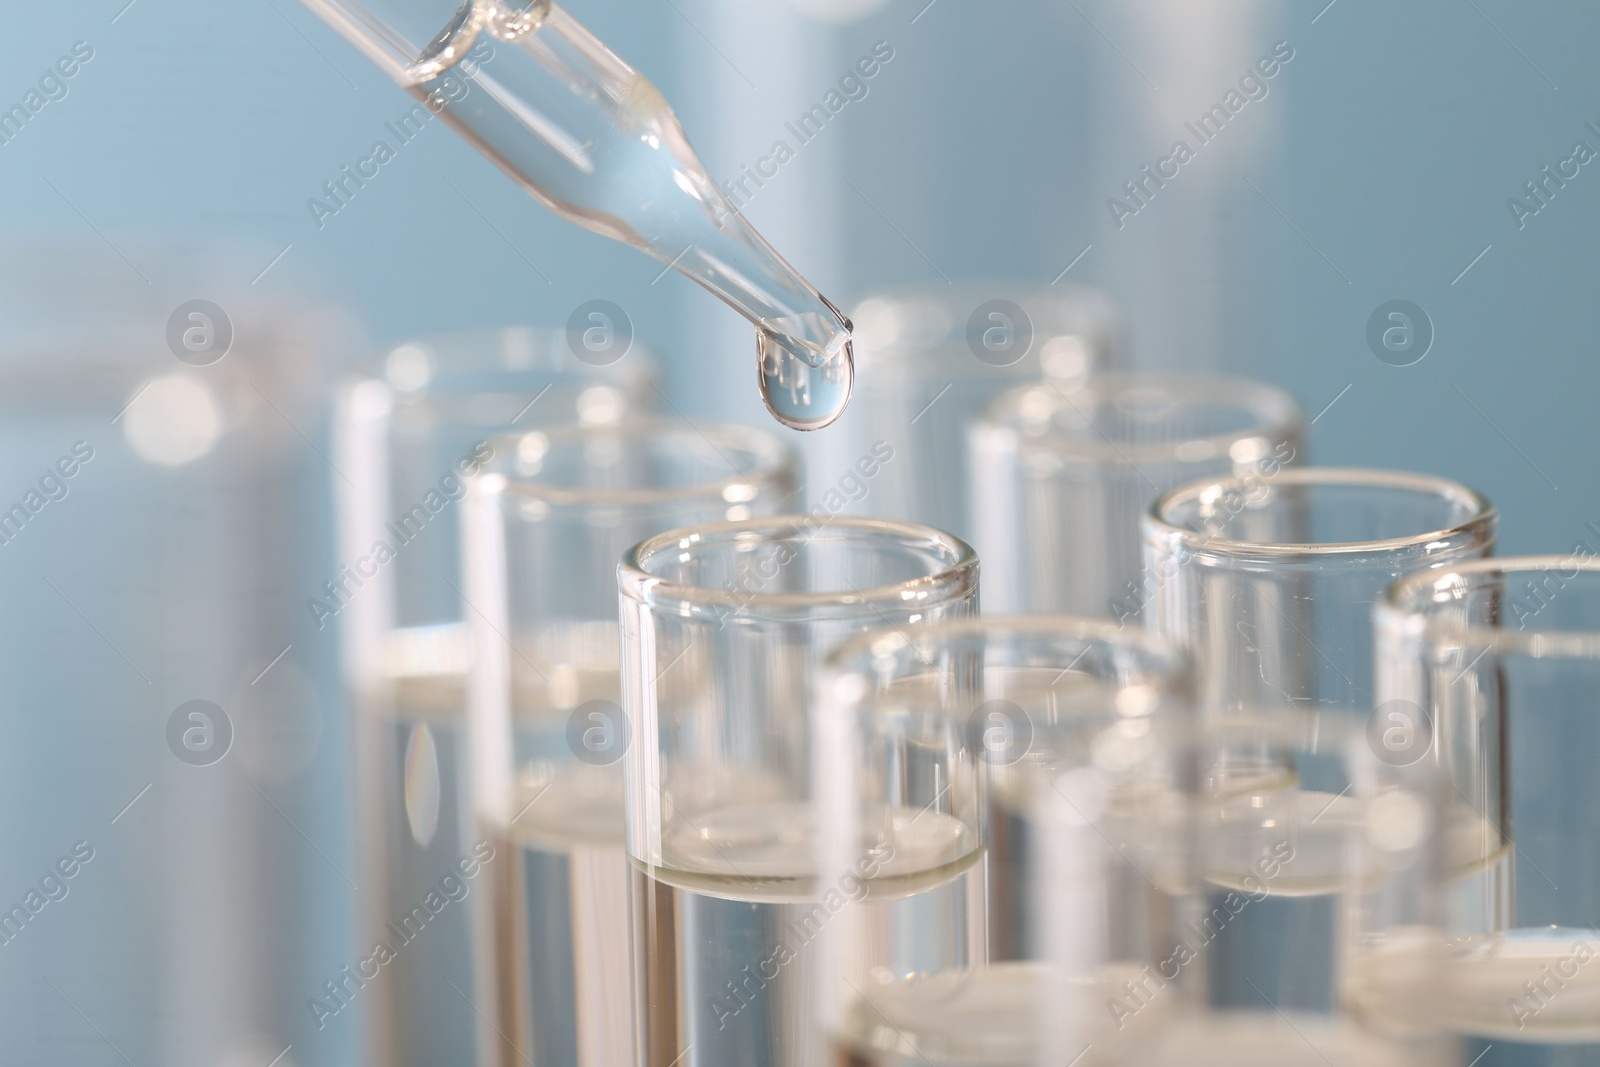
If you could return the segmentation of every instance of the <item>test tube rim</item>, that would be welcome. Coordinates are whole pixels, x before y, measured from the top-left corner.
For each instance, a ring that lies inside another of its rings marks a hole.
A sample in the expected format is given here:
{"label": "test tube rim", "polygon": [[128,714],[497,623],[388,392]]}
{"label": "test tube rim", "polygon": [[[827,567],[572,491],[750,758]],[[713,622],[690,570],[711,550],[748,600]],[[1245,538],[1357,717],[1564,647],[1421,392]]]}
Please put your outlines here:
{"label": "test tube rim", "polygon": [[606,508],[641,509],[660,504],[674,504],[696,500],[723,500],[734,506],[756,496],[731,501],[726,494],[728,489],[748,485],[758,496],[763,489],[792,490],[796,479],[797,458],[793,449],[774,435],[737,424],[725,423],[698,423],[663,417],[651,417],[615,423],[571,424],[516,433],[501,433],[490,439],[497,457],[515,456],[517,443],[535,434],[562,445],[602,437],[635,440],[659,440],[678,434],[704,439],[716,451],[741,449],[756,461],[749,471],[714,480],[663,488],[607,489],[581,489],[546,484],[503,468],[515,459],[495,459],[487,470],[505,477],[498,491],[507,498],[538,501],[550,507],[579,509]]}
{"label": "test tube rim", "polygon": [[[1258,560],[1279,564],[1298,562],[1310,563],[1338,557],[1412,555],[1422,557],[1481,542],[1487,551],[1493,545],[1498,517],[1495,507],[1485,496],[1464,484],[1441,476],[1370,468],[1284,467],[1268,479],[1236,476],[1197,479],[1162,494],[1147,509],[1143,521],[1147,538],[1178,541],[1186,553],[1196,558],[1228,558],[1245,565]],[[1464,504],[1469,517],[1451,526],[1398,537],[1352,542],[1259,542],[1218,537],[1178,525],[1166,517],[1174,507],[1196,500],[1203,493],[1236,491],[1247,494],[1260,490],[1265,482],[1275,489],[1287,487],[1355,487],[1402,490]]]}
{"label": "test tube rim", "polygon": [[[1131,372],[1093,372],[1066,389],[1047,380],[1024,383],[1001,392],[986,405],[976,421],[977,429],[1013,433],[1021,446],[1049,450],[1057,459],[1104,465],[1134,466],[1139,462],[1184,459],[1176,454],[1181,449],[1210,444],[1213,457],[1231,454],[1234,445],[1254,439],[1264,442],[1268,450],[1277,442],[1299,443],[1305,424],[1299,405],[1287,391],[1268,383],[1242,377]],[[1258,416],[1256,424],[1239,430],[1160,442],[1128,442],[1076,440],[1052,428],[1032,430],[1020,425],[1020,418],[1002,410],[1023,395],[1042,388],[1053,388],[1071,405],[1074,395],[1127,390],[1152,386],[1165,387],[1189,401],[1223,401],[1243,397],[1235,406]]]}
{"label": "test tube rim", "polygon": [[869,326],[862,321],[874,315],[873,304],[892,305],[896,310],[916,314],[918,304],[937,303],[947,308],[971,308],[988,299],[1004,299],[1022,306],[1031,318],[1043,318],[1049,336],[1075,336],[1106,358],[1123,348],[1124,321],[1118,307],[1106,291],[1096,286],[1065,282],[1055,286],[1015,280],[957,279],[952,286],[897,286],[869,293],[850,306],[850,317],[857,323],[856,354],[864,388],[874,388],[879,376],[916,377],[926,373],[928,359],[948,360],[949,368],[968,367],[976,378],[998,373],[1018,378],[1028,372],[1025,359],[1008,366],[994,366],[975,360],[964,336],[966,323],[955,316],[937,336],[929,334],[874,341]]}
{"label": "test tube rim", "polygon": [[1141,627],[1123,627],[1114,622],[1085,616],[998,614],[948,619],[915,628],[914,635],[899,628],[875,628],[847,639],[828,652],[822,668],[832,676],[853,673],[864,668],[854,665],[883,657],[876,647],[887,642],[898,651],[913,645],[937,644],[966,638],[1000,633],[1044,637],[1061,637],[1087,645],[1121,646],[1136,654],[1166,663],[1170,670],[1158,672],[1165,677],[1187,677],[1192,665],[1189,654],[1183,647],[1163,635]]}
{"label": "test tube rim", "polygon": [[[827,617],[827,609],[838,609],[851,616],[883,605],[906,609],[908,591],[924,595],[917,598],[930,608],[951,603],[977,591],[979,563],[975,549],[956,536],[923,524],[854,516],[836,516],[823,520],[802,513],[706,523],[667,531],[639,542],[625,552],[617,568],[619,594],[653,609],[671,609],[685,616],[707,614],[724,621],[731,614],[744,618],[805,622]],[[947,557],[937,572],[893,584],[846,591],[763,593],[743,595],[737,591],[680,583],[649,573],[644,561],[680,548],[687,536],[736,540],[741,535],[778,534],[777,538],[807,542],[806,532],[847,531],[858,535],[917,542],[941,550]]]}
{"label": "test tube rim", "polygon": [[[636,340],[623,361],[608,365],[586,364],[573,355],[566,343],[566,331],[560,327],[522,323],[427,331],[382,344],[367,346],[358,356],[354,377],[384,382],[392,391],[397,405],[429,405],[497,391],[494,387],[474,382],[473,375],[503,375],[509,378],[564,375],[589,380],[593,386],[646,389],[659,378],[660,362],[654,350]],[[401,388],[388,380],[385,362],[392,353],[407,347],[415,347],[437,362],[428,380],[417,388]],[[524,354],[512,357],[513,348]]]}
{"label": "test tube rim", "polygon": [[1575,580],[1580,573],[1600,576],[1600,558],[1581,560],[1568,556],[1549,554],[1471,560],[1405,575],[1386,587],[1374,608],[1378,629],[1417,640],[1458,642],[1463,648],[1501,655],[1514,655],[1537,659],[1600,659],[1600,625],[1593,629],[1512,630],[1499,626],[1457,623],[1424,609],[1441,601],[1428,595],[1428,590],[1452,579],[1462,579],[1471,587],[1471,579],[1493,575],[1509,580],[1516,575],[1544,575],[1552,571],[1573,572],[1567,581]]}

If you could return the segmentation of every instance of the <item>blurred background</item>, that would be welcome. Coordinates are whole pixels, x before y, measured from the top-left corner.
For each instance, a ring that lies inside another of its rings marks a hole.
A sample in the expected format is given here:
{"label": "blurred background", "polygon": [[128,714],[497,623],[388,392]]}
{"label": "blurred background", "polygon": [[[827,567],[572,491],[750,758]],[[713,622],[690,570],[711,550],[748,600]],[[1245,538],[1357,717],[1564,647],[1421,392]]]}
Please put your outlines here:
{"label": "blurred background", "polygon": [[[362,356],[438,330],[521,324],[560,328],[585,301],[613,301],[657,359],[663,392],[682,413],[763,426],[749,325],[695,286],[634,251],[557,221],[441,124],[429,124],[333,215],[311,207],[412,102],[293,0],[86,0],[71,4],[11,4],[0,18],[13,60],[0,89],[0,332],[0,506],[27,512],[0,532],[5,629],[0,651],[0,907],[26,910],[0,940],[0,1061],[273,1066],[359,1062],[363,1001],[320,1021],[306,1003],[357,954],[355,846],[339,636],[305,607],[335,570],[335,391]],[[661,88],[716,179],[735,180],[785,140],[794,156],[741,203],[747,218],[841,308],[884,290],[1005,280],[1016,287],[1100,286],[1123,310],[1127,367],[1246,374],[1286,388],[1307,412],[1311,461],[1396,467],[1448,475],[1484,491],[1502,510],[1502,554],[1600,547],[1600,482],[1589,439],[1600,376],[1592,292],[1600,238],[1600,172],[1574,146],[1600,147],[1600,8],[1570,0],[1527,7],[1508,0],[986,0],[571,0],[570,10]],[[174,358],[167,323],[192,300],[222,308],[233,333],[227,356],[199,379]],[[185,705],[227,708],[225,755],[206,766],[180,757]],[[801,145],[787,129],[869,55],[883,62],[820,132]],[[1377,341],[1393,301],[1404,301],[1417,338],[1399,354]],[[1220,132],[1199,139],[1189,129],[1232,91],[1246,97]],[[806,444],[814,491],[845,467],[828,465],[827,429]],[[902,425],[865,428],[893,444]],[[1240,85],[1268,57],[1275,73]],[[1193,158],[1165,164],[1182,138]]]}

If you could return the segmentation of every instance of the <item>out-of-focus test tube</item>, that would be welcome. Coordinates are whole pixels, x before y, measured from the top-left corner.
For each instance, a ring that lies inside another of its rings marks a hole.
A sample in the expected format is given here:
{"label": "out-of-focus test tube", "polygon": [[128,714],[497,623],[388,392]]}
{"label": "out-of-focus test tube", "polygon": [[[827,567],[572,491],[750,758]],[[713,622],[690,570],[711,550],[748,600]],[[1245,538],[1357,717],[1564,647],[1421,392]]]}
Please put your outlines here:
{"label": "out-of-focus test tube", "polygon": [[1466,1039],[1460,1063],[1496,1067],[1600,1063],[1600,806],[1593,767],[1600,744],[1596,694],[1600,692],[1600,564],[1583,550],[1570,555],[1462,562],[1410,576],[1390,587],[1377,609],[1380,725],[1401,741],[1415,733],[1423,741],[1403,754],[1437,767],[1451,784],[1444,830],[1449,871],[1443,1010],[1445,1025]]}
{"label": "out-of-focus test tube", "polygon": [[[620,706],[616,565],[626,548],[647,536],[681,525],[771,514],[781,508],[797,489],[791,454],[778,439],[739,427],[631,419],[624,425],[558,428],[496,439],[496,457],[473,480],[463,517],[466,546],[464,591],[472,636],[471,707],[473,822],[495,853],[485,876],[475,947],[484,1026],[479,1064],[557,1063],[585,1067],[627,1067],[633,1063],[627,861],[624,845],[623,760],[633,738]],[[702,665],[692,649],[674,668],[692,676]]]}
{"label": "out-of-focus test tube", "polygon": [[1092,194],[1084,207],[1096,277],[1122,300],[1136,331],[1142,369],[1189,373],[1256,372],[1281,364],[1290,333],[1290,280],[1282,266],[1296,237],[1273,210],[1290,188],[1291,137],[1310,50],[1296,22],[1297,10],[1286,0],[1214,0],[1202,7],[1169,0],[1095,0],[1082,11],[1116,48],[1095,47],[1086,56],[1092,92],[1085,92]]}
{"label": "out-of-focus test tube", "polygon": [[[1159,961],[1176,928],[1185,883],[1179,872],[1186,849],[1182,732],[1189,715],[1186,659],[1153,635],[1096,621],[1038,616],[960,621],[912,630],[877,630],[846,643],[828,657],[815,727],[823,885],[839,889],[838,906],[819,918],[825,950],[821,996],[835,1062],[860,1067],[904,1067],[927,1062],[954,1067],[1017,1067],[1070,1062],[1086,1043],[1108,1050],[1117,1027],[1100,1003],[1122,980]],[[988,905],[915,896],[915,890],[866,876],[885,861],[885,822],[954,820],[967,847],[959,862],[984,869]],[[1080,833],[1061,850],[1057,804],[1076,805]]]}
{"label": "out-of-focus test tube", "polygon": [[[998,392],[1026,383],[1048,379],[1071,391],[1090,373],[1116,364],[1121,352],[1121,326],[1109,299],[1097,290],[1065,284],[1049,289],[1001,283],[964,283],[952,287],[884,293],[864,299],[850,310],[856,330],[857,376],[852,408],[825,434],[806,440],[809,503],[813,511],[883,516],[922,523],[967,537],[969,533],[968,478],[961,439],[965,422]],[[861,459],[875,456],[880,460],[863,472]]]}
{"label": "out-of-focus test tube", "polygon": [[388,1066],[459,1060],[481,1040],[479,1016],[450,983],[475,1000],[467,907],[450,907],[431,920],[426,938],[404,920],[448,876],[460,878],[459,863],[473,861],[474,832],[466,790],[466,690],[469,643],[460,591],[459,509],[469,479],[496,458],[505,429],[573,422],[611,426],[650,405],[654,367],[649,353],[637,349],[617,364],[598,368],[573,356],[564,331],[518,327],[437,335],[394,345],[380,356],[375,376],[350,384],[341,396],[335,461],[349,480],[338,482],[342,568],[324,602],[333,613],[325,622],[341,632],[353,706],[354,790],[359,896],[357,923],[362,949],[411,937],[364,1000],[367,1061]]}
{"label": "out-of-focus test tube", "polygon": [[1123,1043],[1093,1062],[1129,1067],[1163,1067],[1179,1062],[1205,1067],[1444,1067],[1455,1064],[1456,1044],[1439,1025],[1442,962],[1439,825],[1440,781],[1428,764],[1396,765],[1370,746],[1363,719],[1304,709],[1271,708],[1242,711],[1201,722],[1196,734],[1193,848],[1186,913],[1155,965],[1106,992],[1103,1020]]}
{"label": "out-of-focus test tube", "polygon": [[[268,1059],[317,1026],[305,1004],[344,959],[311,934],[340,922],[347,890],[342,827],[321,816],[336,799],[319,787],[321,763],[340,745],[334,639],[313,626],[304,605],[327,575],[326,504],[338,475],[306,442],[324,433],[327,396],[356,328],[335,306],[273,275],[251,286],[260,264],[207,249],[118,237],[115,251],[92,235],[84,246],[60,231],[36,246],[15,237],[0,268],[0,534],[6,745],[0,760],[1,872],[8,887],[0,915],[0,995],[9,1007],[0,1034],[0,1063],[84,1062],[104,1055],[180,1067]],[[327,1023],[324,1048],[337,1050],[349,1037],[348,1017]]]}
{"label": "out-of-focus test tube", "polygon": [[[1396,576],[1482,557],[1493,545],[1496,517],[1486,499],[1447,479],[1379,471],[1287,468],[1271,479],[1199,481],[1158,499],[1145,521],[1147,562],[1155,587],[1150,624],[1192,652],[1201,720],[1226,732],[1207,771],[1216,782],[1201,838],[1209,850],[1205,911],[1226,929],[1206,939],[1207,1004],[1228,1014],[1215,1047],[1256,1063],[1273,1044],[1294,1038],[1246,1025],[1264,1009],[1308,1017],[1317,1051],[1332,1061],[1418,1062],[1405,1034],[1426,1029],[1428,1006],[1418,1000],[1419,975],[1429,969],[1428,930],[1440,921],[1424,898],[1440,891],[1442,877],[1421,851],[1440,823],[1432,783],[1406,777],[1415,764],[1387,744],[1382,708],[1374,705],[1372,604]],[[1368,897],[1368,878],[1400,895],[1393,907]],[[1257,901],[1240,907],[1246,867],[1254,871]],[[1359,1013],[1362,1031],[1326,1026]],[[1406,1038],[1369,1043],[1371,1028]],[[1307,1043],[1287,1041],[1280,1052],[1299,1055]],[[1417,876],[1390,883],[1388,874],[1414,870]],[[1415,731],[1408,750],[1419,751],[1423,734]],[[1369,919],[1383,928],[1369,933],[1358,924]],[[1410,799],[1385,801],[1387,789]]]}
{"label": "out-of-focus test tube", "polygon": [[1228,476],[1264,483],[1301,457],[1301,418],[1293,399],[1278,389],[1255,382],[1229,378],[1110,374],[1091,376],[1074,389],[1051,383],[1022,386],[997,396],[968,428],[973,541],[985,560],[986,603],[998,611],[1059,612],[1137,621],[1154,590],[1152,578],[1142,567],[1139,522],[1156,495],[1201,477]]}
{"label": "out-of-focus test tube", "polygon": [[[821,523],[795,516],[684,528],[652,538],[631,549],[618,571],[622,602],[624,705],[634,737],[627,759],[628,857],[632,867],[634,1001],[643,1067],[786,1067],[820,1062],[823,1050],[817,993],[818,931],[844,890],[821,881],[817,858],[818,797],[811,720],[819,665],[831,645],[875,626],[914,628],[977,611],[977,561],[964,542],[926,527],[850,517]],[[971,825],[952,811],[899,807],[877,825],[880,861],[865,877],[897,897],[870,936],[885,937],[915,916],[961,912],[982,889]]]}

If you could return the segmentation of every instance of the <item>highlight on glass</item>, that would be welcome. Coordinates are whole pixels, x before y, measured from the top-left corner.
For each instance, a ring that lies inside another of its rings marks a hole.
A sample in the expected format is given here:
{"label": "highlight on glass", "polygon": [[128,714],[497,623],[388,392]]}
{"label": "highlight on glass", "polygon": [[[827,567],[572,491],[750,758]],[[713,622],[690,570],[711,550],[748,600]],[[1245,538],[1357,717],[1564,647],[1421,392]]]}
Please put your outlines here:
{"label": "highlight on glass", "polygon": [[[632,736],[620,706],[616,565],[627,548],[646,536],[684,524],[775,513],[789,501],[797,486],[792,454],[768,434],[731,426],[643,418],[618,425],[561,427],[493,439],[494,457],[472,481],[463,518],[466,554],[463,592],[471,639],[470,687],[472,826],[494,855],[481,877],[474,948],[481,1063],[568,1063],[580,1067],[609,1067],[632,1062],[623,764]],[[692,654],[681,669],[696,670]]]}
{"label": "highlight on glass", "polygon": [[1243,379],[1166,375],[1099,374],[1069,388],[1053,382],[1016,387],[994,398],[967,428],[972,539],[985,560],[987,603],[1000,611],[1061,612],[1137,622],[1154,591],[1141,566],[1140,519],[1158,494],[1195,479],[1229,477],[1266,483],[1303,457],[1302,420],[1294,400],[1278,388]]}
{"label": "highlight on glass", "polygon": [[[822,1012],[835,1062],[884,1067],[924,1063],[997,1067],[1068,1061],[1089,1040],[1107,1049],[1114,1021],[1099,1004],[1117,982],[1158,961],[1178,920],[1183,885],[1176,873],[1186,852],[1183,747],[1171,736],[1189,722],[1189,681],[1186,659],[1153,634],[1089,620],[1042,617],[963,620],[910,630],[879,629],[843,644],[827,660],[814,727],[822,883],[835,892],[811,910],[822,947]],[[1054,843],[1055,805],[1070,797],[1093,814],[1075,857],[1064,857]],[[926,854],[910,864],[923,873],[912,879],[881,877],[884,868],[906,864],[913,847]]]}
{"label": "highlight on glass", "polygon": [[[816,769],[811,724],[819,666],[831,646],[871,628],[886,626],[906,631],[977,612],[978,560],[964,541],[924,526],[867,519],[782,516],[678,529],[646,540],[628,552],[617,571],[621,596],[623,703],[633,740],[627,754],[628,858],[632,868],[632,950],[639,1063],[648,1067],[810,1064],[822,1056],[812,929],[817,907],[838,892],[818,875]],[[940,882],[962,856],[959,818],[930,818],[898,825],[897,854],[863,876],[907,886]]]}
{"label": "highlight on glass", "polygon": [[1465,562],[1408,577],[1389,588],[1377,610],[1380,698],[1396,720],[1415,719],[1434,741],[1426,756],[1450,783],[1446,826],[1450,855],[1444,1020],[1466,1040],[1465,1056],[1487,1066],[1600,1063],[1600,833],[1600,789],[1591,770],[1600,735],[1595,695],[1600,692],[1600,561],[1581,543],[1570,555]]}

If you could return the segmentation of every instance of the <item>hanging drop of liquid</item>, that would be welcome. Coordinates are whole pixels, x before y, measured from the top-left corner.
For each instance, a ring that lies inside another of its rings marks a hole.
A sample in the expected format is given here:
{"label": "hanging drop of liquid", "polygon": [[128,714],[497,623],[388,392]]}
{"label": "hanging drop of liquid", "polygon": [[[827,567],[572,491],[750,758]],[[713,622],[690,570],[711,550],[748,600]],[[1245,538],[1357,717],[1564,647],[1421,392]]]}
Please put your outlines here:
{"label": "hanging drop of liquid", "polygon": [[838,318],[842,331],[839,344],[819,366],[813,366],[798,354],[802,342],[758,327],[758,384],[763,401],[769,412],[787,428],[802,431],[816,430],[831,424],[843,413],[852,392],[854,371],[850,321],[830,305],[826,304]]}

